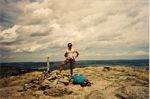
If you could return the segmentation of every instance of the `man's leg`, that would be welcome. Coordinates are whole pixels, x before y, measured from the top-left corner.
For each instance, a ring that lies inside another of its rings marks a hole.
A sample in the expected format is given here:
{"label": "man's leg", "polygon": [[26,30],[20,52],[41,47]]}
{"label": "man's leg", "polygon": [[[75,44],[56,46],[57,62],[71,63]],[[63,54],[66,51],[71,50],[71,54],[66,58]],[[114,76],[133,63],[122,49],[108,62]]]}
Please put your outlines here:
{"label": "man's leg", "polygon": [[73,72],[73,68],[74,62],[72,60],[70,63],[70,72],[72,78]]}
{"label": "man's leg", "polygon": [[66,60],[62,62],[59,68],[60,74],[61,72],[64,68],[64,67],[68,62],[68,60]]}

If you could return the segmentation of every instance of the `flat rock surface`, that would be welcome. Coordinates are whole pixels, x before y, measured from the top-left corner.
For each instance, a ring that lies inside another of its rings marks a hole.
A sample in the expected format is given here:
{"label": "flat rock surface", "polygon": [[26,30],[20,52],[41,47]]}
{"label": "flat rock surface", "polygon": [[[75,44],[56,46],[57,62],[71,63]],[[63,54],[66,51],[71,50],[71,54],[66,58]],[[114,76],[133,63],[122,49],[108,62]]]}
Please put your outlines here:
{"label": "flat rock surface", "polygon": [[[148,97],[149,91],[149,71],[144,69],[140,69],[125,67],[120,67],[122,66],[118,67],[110,67],[110,71],[104,70],[103,71],[103,67],[94,67],[76,68],[74,69],[74,73],[82,74],[83,75],[87,77],[89,81],[93,83],[91,86],[82,87],[79,85],[77,85],[70,83],[67,85],[54,81],[57,79],[55,79],[57,75],[54,74],[53,77],[50,78],[50,73],[47,78],[49,78],[48,80],[45,80],[44,76],[43,76],[42,72],[37,72],[27,73],[22,75],[16,76],[12,76],[0,79],[1,88],[0,89],[0,99],[149,99],[149,95]],[[31,88],[27,88],[26,90],[22,87],[26,82],[27,84],[26,86],[30,87],[31,85]],[[70,70],[68,70],[62,72],[62,76],[64,74],[69,74]],[[36,80],[32,81],[33,77]],[[31,79],[28,82],[27,79]],[[37,80],[36,78],[41,78]],[[39,89],[42,87],[44,89]],[[66,81],[64,80],[64,82],[68,82]]]}

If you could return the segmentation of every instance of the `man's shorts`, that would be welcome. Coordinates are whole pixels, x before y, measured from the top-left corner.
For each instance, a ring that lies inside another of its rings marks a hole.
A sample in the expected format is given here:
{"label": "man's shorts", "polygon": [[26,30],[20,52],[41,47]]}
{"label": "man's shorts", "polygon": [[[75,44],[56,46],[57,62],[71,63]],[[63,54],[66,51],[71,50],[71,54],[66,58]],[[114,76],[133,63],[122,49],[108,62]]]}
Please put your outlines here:
{"label": "man's shorts", "polygon": [[75,59],[70,58],[65,60],[70,63],[73,62],[74,64],[75,60]]}

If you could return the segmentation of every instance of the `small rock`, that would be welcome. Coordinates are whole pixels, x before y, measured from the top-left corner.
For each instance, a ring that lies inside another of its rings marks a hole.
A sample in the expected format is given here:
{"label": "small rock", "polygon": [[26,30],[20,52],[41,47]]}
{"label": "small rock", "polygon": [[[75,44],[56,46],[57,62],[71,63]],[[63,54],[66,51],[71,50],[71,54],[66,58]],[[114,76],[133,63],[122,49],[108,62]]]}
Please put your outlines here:
{"label": "small rock", "polygon": [[33,83],[38,84],[39,82],[40,81],[37,80],[33,81]]}
{"label": "small rock", "polygon": [[52,87],[52,83],[46,79],[41,83],[41,84],[39,88],[41,90],[45,90],[47,88],[51,88]]}
{"label": "small rock", "polygon": [[57,77],[56,73],[52,74],[48,79],[49,80],[55,80]]}
{"label": "small rock", "polygon": [[24,90],[26,90],[30,88],[32,87],[28,84],[24,84],[24,88],[23,86]]}
{"label": "small rock", "polygon": [[17,91],[20,92],[24,91],[24,87],[20,86],[18,86]]}
{"label": "small rock", "polygon": [[35,93],[33,93],[37,96],[39,96],[43,95],[43,91],[35,91]]}
{"label": "small rock", "polygon": [[43,85],[39,87],[39,90],[44,90],[50,87],[47,85]]}
{"label": "small rock", "polygon": [[103,71],[110,71],[111,68],[108,66],[104,66]]}
{"label": "small rock", "polygon": [[41,75],[40,75],[38,79],[40,85],[45,79],[45,75],[43,74]]}
{"label": "small rock", "polygon": [[126,94],[122,93],[118,93],[114,96],[116,96],[122,99],[128,99],[128,96]]}
{"label": "small rock", "polygon": [[54,86],[51,82],[49,85],[49,88],[53,88]]}
{"label": "small rock", "polygon": [[51,72],[50,75],[55,74],[59,74],[61,73],[57,70],[55,70]]}
{"label": "small rock", "polygon": [[36,84],[34,88],[31,89],[35,90],[39,90],[41,86],[37,84],[37,86]]}
{"label": "small rock", "polygon": [[39,80],[35,77],[31,79],[29,79],[25,82],[28,83],[35,83],[33,82]]}
{"label": "small rock", "polygon": [[48,80],[46,79],[42,82],[46,84],[52,83]]}
{"label": "small rock", "polygon": [[53,84],[56,85],[58,83],[59,79],[55,79],[57,80],[54,80]]}
{"label": "small rock", "polygon": [[36,87],[36,84],[32,83],[29,84],[32,88]]}
{"label": "small rock", "polygon": [[25,93],[25,95],[33,95],[34,93],[35,92],[31,89],[28,89]]}
{"label": "small rock", "polygon": [[68,83],[70,82],[66,79],[65,79],[62,78],[58,81],[64,83],[66,85],[70,84]]}

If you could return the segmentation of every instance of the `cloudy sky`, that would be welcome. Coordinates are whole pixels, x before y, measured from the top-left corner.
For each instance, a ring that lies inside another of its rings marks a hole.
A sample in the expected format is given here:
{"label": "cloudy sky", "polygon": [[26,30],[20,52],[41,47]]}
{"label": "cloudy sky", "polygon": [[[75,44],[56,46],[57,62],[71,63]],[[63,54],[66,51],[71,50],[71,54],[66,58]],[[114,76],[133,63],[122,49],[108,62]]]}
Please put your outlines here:
{"label": "cloudy sky", "polygon": [[149,43],[148,22],[148,0],[0,0],[0,58],[1,62],[22,61],[45,61],[47,56],[50,56],[50,59],[54,61],[60,60],[64,60],[63,56],[68,42],[72,42],[74,49],[78,50],[80,53],[78,60],[94,59],[98,60],[117,59],[147,59],[149,54],[149,48],[148,50]]}

